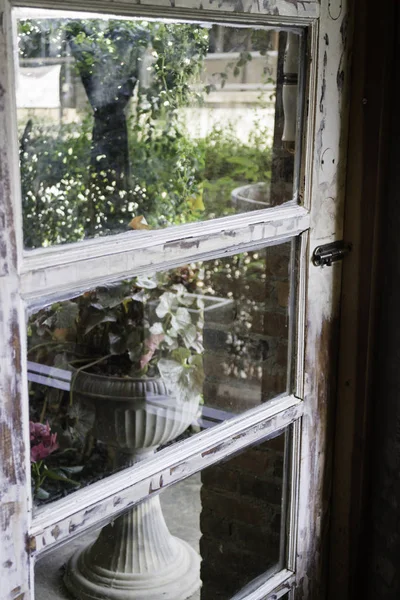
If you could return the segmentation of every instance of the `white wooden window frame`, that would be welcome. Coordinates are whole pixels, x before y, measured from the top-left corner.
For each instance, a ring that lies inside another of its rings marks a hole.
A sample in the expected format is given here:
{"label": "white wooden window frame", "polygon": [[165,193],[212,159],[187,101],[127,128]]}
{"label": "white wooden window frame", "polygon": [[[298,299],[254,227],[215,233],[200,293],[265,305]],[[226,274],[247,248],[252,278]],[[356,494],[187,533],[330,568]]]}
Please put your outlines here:
{"label": "white wooden window frame", "polygon": [[[349,51],[348,0],[243,0],[70,0],[66,3],[59,0],[0,1],[0,419],[0,600],[34,600],[34,564],[37,557],[90,527],[103,522],[142,499],[283,428],[292,425],[292,472],[287,562],[285,568],[246,596],[247,600],[277,599],[289,591],[292,598],[321,598],[321,561],[323,556],[326,500],[323,489],[326,474],[331,361],[330,350],[339,306],[340,268],[315,268],[310,264],[313,247],[342,238],[343,181],[345,176]],[[127,234],[27,252],[23,248],[15,101],[11,6],[70,9],[139,16],[260,25],[307,27],[308,31],[308,69],[302,170],[301,205],[294,202],[262,211],[136,235]],[[53,300],[66,298],[96,285],[149,270],[172,268],[185,262],[291,240],[298,235],[300,240],[298,266],[294,384],[293,391],[168,449],[140,465],[131,467],[32,514],[30,483],[29,434],[26,347],[26,313]]]}

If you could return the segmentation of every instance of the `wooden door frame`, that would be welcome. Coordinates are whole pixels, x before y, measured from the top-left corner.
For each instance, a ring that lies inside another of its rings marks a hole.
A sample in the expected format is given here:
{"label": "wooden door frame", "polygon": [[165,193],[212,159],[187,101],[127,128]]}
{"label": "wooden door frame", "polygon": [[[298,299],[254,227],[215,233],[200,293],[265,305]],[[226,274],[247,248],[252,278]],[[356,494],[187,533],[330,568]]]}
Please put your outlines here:
{"label": "wooden door frame", "polygon": [[[187,14],[193,14],[191,9],[206,10],[224,20],[240,13],[251,21],[247,11],[252,9],[263,16],[266,11],[271,22],[297,23],[300,17],[306,25],[321,11],[324,27],[313,24],[312,34],[314,42],[319,39],[318,51],[312,58],[314,76],[312,82],[316,107],[311,107],[307,124],[313,151],[305,170],[306,185],[313,183],[314,202],[310,214],[312,229],[303,256],[310,274],[309,294],[306,299],[308,320],[305,324],[305,363],[304,392],[307,399],[302,417],[303,436],[298,449],[302,467],[308,475],[299,485],[300,510],[298,530],[306,550],[296,556],[296,588],[291,596],[296,599],[319,600],[325,597],[325,581],[322,575],[328,541],[327,528],[330,500],[330,488],[331,418],[334,399],[334,387],[339,315],[340,266],[322,269],[313,266],[311,256],[316,245],[342,238],[342,216],[338,214],[335,204],[343,197],[347,159],[348,53],[351,32],[346,0],[323,0],[320,7],[312,0],[267,0],[263,3],[256,0],[223,0],[218,3],[211,0],[186,0],[177,4],[190,5]],[[35,256],[27,260],[23,257],[18,196],[15,160],[15,133],[6,117],[12,113],[13,99],[10,93],[13,81],[12,69],[4,58],[10,55],[10,48],[2,44],[0,50],[0,127],[5,134],[0,141],[0,155],[2,170],[0,193],[5,213],[0,215],[0,255],[3,260],[1,267],[7,286],[0,286],[0,297],[3,313],[0,322],[0,338],[7,342],[0,350],[2,360],[0,410],[0,448],[3,458],[3,480],[9,486],[4,491],[5,503],[1,517],[4,545],[0,550],[9,552],[0,561],[0,569],[5,575],[8,589],[0,590],[8,600],[21,600],[29,595],[29,577],[33,578],[32,538],[22,539],[25,532],[32,531],[26,487],[28,437],[28,408],[24,398],[25,382],[22,375],[26,370],[24,331],[25,307],[20,296],[21,280],[34,287],[32,280],[39,282],[40,273],[33,267]],[[118,5],[148,7],[151,1],[141,3],[119,0]],[[71,0],[69,6],[83,7],[79,0]],[[1,27],[9,27],[11,22],[4,18],[0,23]],[[42,6],[51,5],[51,0],[37,0]],[[87,5],[96,8],[98,3],[93,0],[87,0]],[[338,163],[342,166],[340,178],[335,175]],[[160,17],[167,13],[160,9]],[[319,502],[313,502],[316,493]]]}
{"label": "wooden door frame", "polygon": [[379,265],[383,264],[381,226],[385,218],[390,218],[385,212],[385,182],[388,165],[391,113],[397,109],[391,83],[393,81],[396,1],[390,0],[381,3],[378,10],[375,0],[354,0],[355,20],[353,49],[348,162],[344,230],[344,238],[353,244],[353,249],[343,265],[338,380],[332,486],[332,506],[329,565],[329,600],[351,600],[363,591],[360,585],[364,578],[369,539],[366,529],[370,458],[372,439],[372,411],[374,399],[374,352],[377,336],[380,282],[382,274]]}

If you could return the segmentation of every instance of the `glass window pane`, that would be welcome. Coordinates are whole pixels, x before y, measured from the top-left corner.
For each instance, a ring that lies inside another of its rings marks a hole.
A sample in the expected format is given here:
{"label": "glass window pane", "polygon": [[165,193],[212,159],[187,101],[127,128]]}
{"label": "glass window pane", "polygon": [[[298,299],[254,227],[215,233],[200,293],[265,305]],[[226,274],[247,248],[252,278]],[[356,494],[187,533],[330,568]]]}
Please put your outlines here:
{"label": "glass window pane", "polygon": [[289,484],[288,454],[290,450],[290,428],[273,439],[264,442],[183,481],[144,501],[99,531],[87,533],[46,555],[36,566],[36,596],[43,600],[69,598],[64,584],[75,597],[83,600],[102,598],[128,598],[156,600],[163,598],[167,600],[230,600],[235,593],[239,599],[244,591],[256,588],[284,566],[286,532],[284,528]]}
{"label": "glass window pane", "polygon": [[28,325],[28,369],[30,404],[32,479],[36,504],[54,500],[143,458],[168,445],[228,419],[288,391],[289,356],[288,351],[292,319],[289,311],[290,296],[292,241],[275,246],[183,266],[166,272],[149,274],[85,292],[79,296],[41,309],[30,317]]}
{"label": "glass window pane", "polygon": [[18,38],[17,103],[25,247],[34,248],[126,231],[139,236],[141,231],[220,217],[269,207],[297,198],[294,163],[299,124],[298,87],[300,33],[279,31],[266,27],[249,27],[125,19],[110,16],[15,8]]}

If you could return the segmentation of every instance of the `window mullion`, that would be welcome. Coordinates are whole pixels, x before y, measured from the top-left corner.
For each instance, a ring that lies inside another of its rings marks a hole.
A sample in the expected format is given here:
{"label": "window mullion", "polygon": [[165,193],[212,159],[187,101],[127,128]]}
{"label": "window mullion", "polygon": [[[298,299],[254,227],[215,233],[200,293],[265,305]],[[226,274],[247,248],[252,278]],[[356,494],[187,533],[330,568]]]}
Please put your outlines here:
{"label": "window mullion", "polygon": [[33,541],[34,552],[38,554],[46,551],[51,547],[95,525],[107,520],[138,502],[187,477],[283,429],[301,417],[303,410],[303,403],[292,395],[277,399],[265,406],[250,411],[243,417],[237,417],[190,440],[166,450],[142,464],[137,465],[125,470],[74,494],[74,499],[64,499],[40,510],[32,525],[31,534]]}
{"label": "window mullion", "polygon": [[[149,16],[156,13],[158,17],[173,17],[189,15],[193,18],[193,13],[201,12],[201,19],[210,14],[216,16],[220,13],[224,13],[224,21],[232,13],[241,14],[236,12],[236,4],[228,0],[216,3],[211,0],[181,0],[172,4],[169,0],[113,0],[111,8],[113,14]],[[265,6],[256,0],[242,0],[240,11],[244,14],[247,23],[258,17],[268,16],[268,20],[297,19],[316,19],[319,15],[320,9],[318,0],[304,0],[298,3],[288,2],[288,0],[274,0],[269,6]],[[84,10],[110,13],[110,3],[106,0],[85,0],[84,4],[79,0],[68,0],[68,10]],[[66,10],[66,3],[62,0],[15,0],[14,5],[17,6]]]}
{"label": "window mullion", "polygon": [[277,600],[288,593],[293,588],[295,580],[295,576],[293,572],[287,569],[283,569],[271,577],[268,578],[264,584],[258,582],[259,587],[256,590],[250,591],[255,587],[253,582],[238,594],[234,596],[231,600]]}
{"label": "window mullion", "polygon": [[[220,256],[233,254],[251,249],[256,249],[272,244],[282,243],[305,231],[309,226],[309,214],[304,208],[295,206],[286,209],[286,218],[282,217],[285,209],[278,210],[276,220],[263,221],[242,227],[227,226],[215,234],[191,236],[183,239],[157,242],[157,234],[153,234],[156,242],[152,245],[144,246],[139,242],[124,251],[115,250],[109,254],[94,257],[84,256],[85,248],[82,244],[80,260],[74,252],[69,262],[58,264],[40,266],[40,262],[27,260],[21,276],[21,291],[23,296],[31,306],[35,307],[92,287],[145,272],[160,271],[176,267],[185,263],[201,260],[207,260]],[[65,257],[68,257],[68,249],[65,249]]]}

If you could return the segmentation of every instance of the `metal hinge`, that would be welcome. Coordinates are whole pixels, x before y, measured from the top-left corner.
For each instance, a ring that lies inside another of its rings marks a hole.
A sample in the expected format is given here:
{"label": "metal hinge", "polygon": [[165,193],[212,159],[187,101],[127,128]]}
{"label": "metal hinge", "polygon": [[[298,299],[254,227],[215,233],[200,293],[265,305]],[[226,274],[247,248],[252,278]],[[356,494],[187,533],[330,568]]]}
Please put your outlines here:
{"label": "metal hinge", "polygon": [[323,245],[316,247],[313,253],[312,261],[315,266],[331,266],[333,262],[341,260],[350,252],[352,248],[351,244],[346,243],[342,240],[331,243]]}

